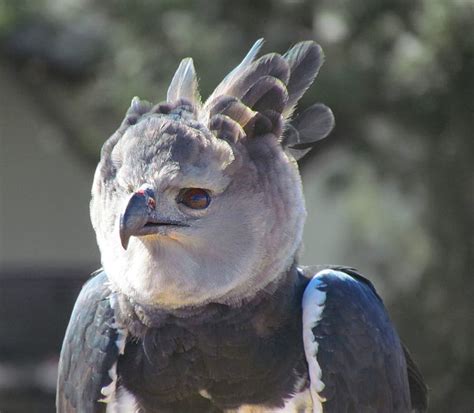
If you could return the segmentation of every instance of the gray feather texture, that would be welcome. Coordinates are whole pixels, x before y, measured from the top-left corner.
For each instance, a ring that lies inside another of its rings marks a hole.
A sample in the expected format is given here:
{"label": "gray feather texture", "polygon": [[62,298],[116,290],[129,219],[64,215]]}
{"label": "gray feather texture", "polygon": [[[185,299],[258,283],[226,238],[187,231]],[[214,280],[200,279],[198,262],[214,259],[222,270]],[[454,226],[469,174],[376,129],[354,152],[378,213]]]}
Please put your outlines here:
{"label": "gray feather texture", "polygon": [[57,403],[59,413],[118,411],[169,412],[215,412],[322,411],[323,401],[327,412],[352,411],[405,412],[409,403],[408,381],[412,388],[413,405],[423,407],[425,393],[421,376],[410,361],[408,369],[397,337],[372,285],[351,270],[310,273],[311,281],[296,265],[306,214],[300,174],[295,160],[307,153],[315,143],[329,134],[335,124],[330,108],[317,103],[290,120],[296,104],[316,77],[323,60],[320,46],[310,41],[297,44],[284,55],[273,53],[256,58],[263,42],[259,39],[237,67],[223,80],[203,105],[200,100],[196,73],[191,58],[182,61],[172,79],[165,102],[154,105],[134,97],[121,126],[104,144],[94,178],[90,211],[104,270],[85,286],[78,300],[67,332],[60,360]]}
{"label": "gray feather texture", "polygon": [[[269,285],[292,261],[301,241],[305,212],[300,177],[294,159],[307,152],[312,144],[328,134],[333,125],[332,114],[325,106],[314,106],[290,123],[289,116],[298,100],[314,79],[322,62],[321,48],[314,42],[300,42],[283,55],[272,53],[256,57],[264,41],[258,40],[239,65],[224,78],[204,104],[200,101],[197,78],[192,59],[183,59],[171,81],[166,101],[156,105],[134,98],[121,126],[104,145],[94,181],[91,216],[101,252],[103,265],[113,285],[143,303],[159,303],[167,308],[211,301],[228,303],[242,300],[254,291]],[[145,201],[130,201],[144,186],[156,195],[156,209],[151,220],[158,223],[157,235],[151,235],[151,228],[142,236],[133,236],[136,224],[148,222],[145,216],[133,216],[142,213],[139,206],[123,215],[127,205],[146,205]],[[211,203],[205,211],[194,211],[184,207],[178,201],[182,188],[204,188],[210,195]],[[124,215],[135,227],[124,232]],[[286,131],[290,130],[294,132],[293,139]]]}
{"label": "gray feather texture", "polygon": [[[312,145],[329,134],[334,126],[334,118],[330,109],[321,104],[314,105],[291,122],[290,118],[298,101],[314,80],[324,60],[322,50],[314,41],[299,42],[284,54],[271,53],[256,59],[264,40],[260,39],[253,46],[239,65],[226,76],[202,106],[195,69],[191,58],[183,59],[173,77],[167,92],[167,102],[159,104],[152,109],[148,102],[134,99],[118,134],[122,134],[128,125],[136,123],[139,118],[149,116],[149,112],[168,114],[174,111],[197,121],[213,131],[216,136],[235,142],[245,138],[251,138],[271,134],[280,140],[287,154],[298,160],[311,150]],[[103,145],[105,153],[110,150],[118,136]],[[235,126],[229,126],[231,121],[237,122]],[[225,131],[218,130],[221,124]],[[224,123],[222,115],[227,119]]]}
{"label": "gray feather texture", "polygon": [[216,96],[225,95],[229,93],[227,91],[234,82],[236,78],[237,80],[242,74],[254,60],[258,54],[263,44],[263,39],[258,39],[255,43],[244,58],[239,65],[234,68],[222,81],[216,88],[212,94],[208,98],[207,102],[212,102]]}
{"label": "gray feather texture", "polygon": [[322,104],[314,104],[299,115],[288,125],[282,140],[282,144],[286,151],[290,153],[295,159],[300,159],[310,151],[316,142],[327,137],[334,127],[334,116],[331,110],[326,106]]}
{"label": "gray feather texture", "polygon": [[[254,46],[240,65],[230,73],[216,89],[205,103],[203,112],[199,115],[201,119],[211,118],[217,114],[224,114],[235,120],[246,132],[246,137],[250,138],[272,132],[279,140],[284,129],[291,131],[286,137],[284,146],[289,154],[298,159],[310,151],[310,145],[328,135],[334,125],[334,121],[331,110],[323,105],[315,106],[294,122],[289,121],[298,101],[313,82],[324,60],[322,50],[315,42],[309,41],[298,43],[282,56],[276,53],[268,54],[256,59],[257,53],[261,45],[260,40]],[[291,146],[306,144],[305,149]],[[255,129],[254,124],[260,125]],[[288,140],[288,136],[295,137]]]}
{"label": "gray feather texture", "polygon": [[284,112],[285,117],[290,116],[299,99],[300,99],[315,79],[324,60],[324,56],[321,47],[314,42],[309,41],[299,43],[290,49],[284,56],[288,63],[290,68],[291,76],[287,84],[289,98],[287,107]]}
{"label": "gray feather texture", "polygon": [[172,80],[167,93],[167,102],[176,102],[181,99],[189,100],[192,104],[198,106],[200,103],[200,97],[198,89],[198,82],[192,58],[187,58],[182,60]]}

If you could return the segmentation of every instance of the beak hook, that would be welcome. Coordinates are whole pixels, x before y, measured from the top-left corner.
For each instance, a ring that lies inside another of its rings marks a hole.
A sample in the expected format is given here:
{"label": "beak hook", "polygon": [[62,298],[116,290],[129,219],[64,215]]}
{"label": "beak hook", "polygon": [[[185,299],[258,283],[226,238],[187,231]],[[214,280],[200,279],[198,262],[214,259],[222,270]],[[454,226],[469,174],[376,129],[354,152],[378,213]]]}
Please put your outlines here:
{"label": "beak hook", "polygon": [[130,237],[137,234],[137,233],[146,223],[151,213],[155,210],[156,206],[155,194],[150,185],[146,184],[140,187],[136,192],[132,194],[128,201],[123,213],[120,215],[119,226],[119,233],[122,247],[126,250],[128,246]]}

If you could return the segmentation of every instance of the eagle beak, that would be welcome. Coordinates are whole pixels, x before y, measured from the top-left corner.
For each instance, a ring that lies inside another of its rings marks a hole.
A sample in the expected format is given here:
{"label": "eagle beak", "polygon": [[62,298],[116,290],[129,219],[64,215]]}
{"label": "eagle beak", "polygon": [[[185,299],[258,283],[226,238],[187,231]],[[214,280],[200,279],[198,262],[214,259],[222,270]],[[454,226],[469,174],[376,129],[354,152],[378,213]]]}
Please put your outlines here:
{"label": "eagle beak", "polygon": [[125,209],[123,213],[120,217],[119,230],[121,243],[124,249],[127,249],[130,237],[134,235],[139,235],[141,230],[147,223],[156,206],[156,202],[154,192],[149,185],[143,185],[139,190],[132,194],[128,201]]}

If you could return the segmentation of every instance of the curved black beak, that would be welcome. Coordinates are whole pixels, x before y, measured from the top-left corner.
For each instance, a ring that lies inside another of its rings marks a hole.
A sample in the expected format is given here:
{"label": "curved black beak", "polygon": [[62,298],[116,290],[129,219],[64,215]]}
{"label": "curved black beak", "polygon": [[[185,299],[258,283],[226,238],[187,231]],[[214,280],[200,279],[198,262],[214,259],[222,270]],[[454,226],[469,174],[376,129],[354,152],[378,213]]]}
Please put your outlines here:
{"label": "curved black beak", "polygon": [[156,203],[154,192],[148,185],[144,185],[129,198],[126,208],[120,218],[119,230],[121,243],[124,249],[127,249],[130,237],[134,235],[140,234],[141,229],[145,227],[155,209]]}

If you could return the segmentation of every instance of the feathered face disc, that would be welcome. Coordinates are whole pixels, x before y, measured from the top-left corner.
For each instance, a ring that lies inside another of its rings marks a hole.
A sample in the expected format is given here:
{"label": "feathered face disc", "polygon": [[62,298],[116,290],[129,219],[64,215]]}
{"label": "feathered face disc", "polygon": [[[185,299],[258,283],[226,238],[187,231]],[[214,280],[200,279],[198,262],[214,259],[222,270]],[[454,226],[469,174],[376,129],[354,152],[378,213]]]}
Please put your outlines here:
{"label": "feathered face disc", "polygon": [[168,102],[154,106],[135,98],[121,127],[104,145],[94,181],[91,214],[102,256],[103,265],[114,286],[144,303],[158,303],[166,308],[201,304],[212,301],[231,303],[239,301],[271,283],[292,263],[301,238],[305,213],[300,178],[293,156],[299,151],[307,151],[311,125],[320,125],[313,135],[316,140],[327,135],[333,124],[331,111],[322,105],[312,107],[290,127],[287,121],[297,101],[314,79],[322,62],[321,50],[314,42],[299,43],[284,55],[272,54],[254,60],[261,45],[259,40],[236,69],[229,74],[204,104],[200,102],[194,68],[190,59],[185,59],[176,72],[168,91]]}

